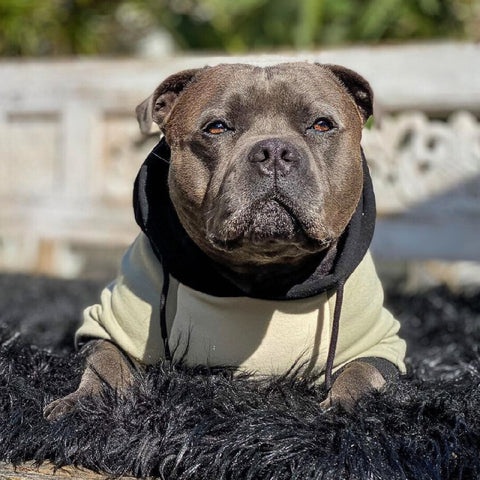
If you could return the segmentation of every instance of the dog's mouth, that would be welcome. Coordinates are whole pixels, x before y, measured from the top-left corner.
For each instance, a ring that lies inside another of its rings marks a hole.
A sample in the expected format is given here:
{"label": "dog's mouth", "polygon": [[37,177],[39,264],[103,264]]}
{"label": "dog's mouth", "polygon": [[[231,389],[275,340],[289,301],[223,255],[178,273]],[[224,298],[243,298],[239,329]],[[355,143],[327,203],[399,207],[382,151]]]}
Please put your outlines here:
{"label": "dog's mouth", "polygon": [[278,196],[273,197],[260,199],[216,225],[218,228],[212,228],[208,235],[209,240],[215,248],[225,251],[230,251],[247,246],[266,251],[275,251],[290,246],[305,252],[315,252],[327,247],[331,242],[330,238],[316,239],[309,232],[309,225],[291,206]]}

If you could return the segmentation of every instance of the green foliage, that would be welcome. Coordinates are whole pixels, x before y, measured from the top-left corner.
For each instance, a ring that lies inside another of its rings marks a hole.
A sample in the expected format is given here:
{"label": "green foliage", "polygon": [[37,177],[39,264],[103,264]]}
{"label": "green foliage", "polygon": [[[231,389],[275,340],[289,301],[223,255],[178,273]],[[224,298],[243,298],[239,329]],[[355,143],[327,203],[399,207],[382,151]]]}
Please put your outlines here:
{"label": "green foliage", "polygon": [[369,130],[373,129],[374,125],[374,117],[372,114],[367,120],[365,123],[365,128]]}
{"label": "green foliage", "polygon": [[357,42],[370,43],[424,39],[449,38],[478,40],[478,26],[480,22],[480,0],[195,0],[0,0],[0,55],[14,56],[84,54],[127,54],[135,52],[139,41],[150,33],[160,29],[168,31],[179,49],[195,49],[234,53],[256,50],[300,48],[306,49]]}

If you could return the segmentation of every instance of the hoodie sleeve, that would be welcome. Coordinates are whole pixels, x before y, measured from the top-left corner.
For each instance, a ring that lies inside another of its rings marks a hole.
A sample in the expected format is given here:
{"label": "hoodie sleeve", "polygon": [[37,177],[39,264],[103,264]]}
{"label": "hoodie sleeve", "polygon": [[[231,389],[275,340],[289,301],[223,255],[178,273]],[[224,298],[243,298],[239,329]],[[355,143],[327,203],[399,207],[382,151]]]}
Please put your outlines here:
{"label": "hoodie sleeve", "polygon": [[[344,299],[341,312],[339,328],[339,336],[335,358],[334,371],[338,370],[346,364],[356,359],[371,357],[387,360],[397,367],[402,374],[406,371],[404,360],[406,349],[406,342],[398,336],[400,324],[383,305],[384,297],[382,285],[377,275],[373,261],[368,251],[365,257],[346,282],[344,289]],[[333,293],[329,295],[329,309],[332,317],[336,295]]]}
{"label": "hoodie sleeve", "polygon": [[[145,235],[141,233],[127,251],[122,259],[119,276],[101,292],[100,303],[89,307],[84,311],[82,324],[75,334],[75,343],[78,348],[90,339],[96,338],[109,340],[115,343],[133,358],[145,364],[154,364],[164,357],[164,352],[159,321],[159,310],[160,294],[163,283],[163,274],[161,266],[153,252],[149,241]],[[167,302],[167,323],[171,317],[172,305],[168,305],[173,299],[169,298]],[[175,287],[171,283],[170,292]]]}

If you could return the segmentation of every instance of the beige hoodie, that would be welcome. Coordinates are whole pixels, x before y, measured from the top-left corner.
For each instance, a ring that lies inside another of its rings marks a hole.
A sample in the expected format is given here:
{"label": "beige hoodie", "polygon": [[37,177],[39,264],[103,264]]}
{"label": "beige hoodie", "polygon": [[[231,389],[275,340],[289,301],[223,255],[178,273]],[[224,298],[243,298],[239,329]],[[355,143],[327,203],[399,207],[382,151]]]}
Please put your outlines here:
{"label": "beige hoodie", "polygon": [[[246,297],[216,297],[193,290],[171,277],[166,310],[170,349],[174,359],[182,358],[188,365],[232,366],[259,374],[283,374],[299,361],[305,371],[315,369],[324,370],[328,351],[336,295],[334,291],[303,299],[278,301],[257,299]],[[118,278],[102,291],[100,303],[85,309],[83,323],[76,333],[76,344],[79,345],[91,338],[110,339],[132,357],[145,364],[153,364],[165,357],[159,319],[159,303],[163,280],[162,268],[145,235],[141,233],[125,254]],[[389,360],[404,374],[405,342],[398,337],[399,323],[383,306],[383,291],[370,255],[368,252],[361,263],[346,281],[334,367],[334,371],[352,360],[363,357],[377,357]]]}

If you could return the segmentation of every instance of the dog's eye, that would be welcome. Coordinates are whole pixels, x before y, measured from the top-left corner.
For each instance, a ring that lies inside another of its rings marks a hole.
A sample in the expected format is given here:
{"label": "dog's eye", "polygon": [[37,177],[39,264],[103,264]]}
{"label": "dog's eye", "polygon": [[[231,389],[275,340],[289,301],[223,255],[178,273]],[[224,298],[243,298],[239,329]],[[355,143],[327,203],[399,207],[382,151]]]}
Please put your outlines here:
{"label": "dog's eye", "polygon": [[320,132],[326,132],[332,129],[334,127],[333,126],[332,122],[325,118],[320,118],[315,121],[311,128],[315,131]]}
{"label": "dog's eye", "polygon": [[230,129],[225,125],[225,123],[221,121],[215,121],[210,123],[204,128],[204,131],[210,134],[215,135],[221,134],[224,133]]}

